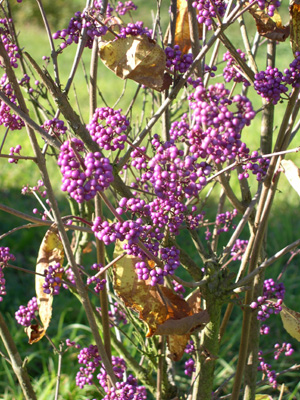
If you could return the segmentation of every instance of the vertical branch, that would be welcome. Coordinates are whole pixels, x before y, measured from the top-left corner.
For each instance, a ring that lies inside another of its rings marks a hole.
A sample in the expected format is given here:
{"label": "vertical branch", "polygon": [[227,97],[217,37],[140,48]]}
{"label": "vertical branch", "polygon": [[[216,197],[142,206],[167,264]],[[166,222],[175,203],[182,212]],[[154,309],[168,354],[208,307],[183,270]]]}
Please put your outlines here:
{"label": "vertical branch", "polygon": [[176,24],[177,6],[177,0],[171,0],[170,13],[170,27],[168,41],[168,45],[172,47],[174,46],[175,35],[176,29]]}
{"label": "vertical branch", "polygon": [[[218,240],[219,237],[217,233],[218,229],[217,225],[215,223],[214,227],[211,244],[211,248],[213,252],[217,252]],[[226,198],[226,194],[223,188],[222,187],[217,210],[217,215],[222,213],[223,211]]]}
{"label": "vertical branch", "polygon": [[[170,28],[168,38],[168,44],[169,46],[174,47],[175,34],[176,28],[176,24],[177,4],[177,0],[171,0],[170,13]],[[162,116],[162,136],[165,141],[169,141],[170,139],[170,106],[168,106]],[[161,95],[162,102],[163,104],[168,97],[169,93],[167,89]],[[160,7],[160,4],[157,5]]]}
{"label": "vertical branch", "polygon": [[156,395],[156,400],[162,400],[162,384],[164,369],[164,356],[163,358],[165,340],[163,336],[159,336],[158,355],[158,359],[157,376]]}
{"label": "vertical branch", "polygon": [[[250,328],[250,335],[251,339],[249,342],[247,354],[247,362],[245,368],[244,386],[245,384],[244,400],[253,400],[255,399],[258,358],[260,326],[256,313],[252,313]],[[261,153],[266,154],[271,153],[272,147],[272,142],[274,119],[274,105],[271,103],[265,105],[262,115],[261,134]],[[264,272],[263,272],[255,277],[251,296],[254,299],[261,295],[263,288]],[[276,46],[276,42],[269,39],[267,49],[267,66],[275,67]],[[266,243],[266,233],[265,231],[264,243],[261,250],[260,258],[264,258]]]}
{"label": "vertical branch", "polygon": [[61,379],[62,360],[62,356],[63,354],[62,349],[62,345],[61,343],[59,347],[58,358],[58,364],[57,377],[56,384],[55,395],[54,400],[58,400],[59,394],[59,390]]}
{"label": "vertical branch", "polygon": [[[107,290],[105,284],[103,288],[100,292],[101,317],[102,321],[103,332],[104,346],[108,357],[111,361],[111,341],[110,337],[109,316],[108,311],[109,311]],[[97,263],[100,264],[105,265],[105,249],[104,242],[99,240],[96,237],[96,243]],[[98,194],[95,199],[95,213],[96,217],[103,219],[102,204],[101,199]],[[106,272],[100,275],[100,279],[106,279]]]}
{"label": "vertical branch", "polygon": [[98,56],[98,41],[96,37],[94,39],[91,57],[90,74],[89,96],[90,108],[90,117],[91,119],[97,107],[97,78]]}
{"label": "vertical branch", "polygon": [[[252,246],[252,252],[249,264],[249,268],[248,272],[250,273],[256,268],[262,245],[266,227],[271,207],[274,197],[279,177],[279,174],[273,177],[279,156],[274,156],[271,160],[263,185],[262,192],[258,206],[254,225],[256,229],[250,239]],[[297,112],[298,112],[297,105],[297,101],[299,94],[299,88],[294,88],[290,96],[277,138],[274,150],[274,152],[284,150],[287,145]],[[242,335],[240,345],[239,357],[237,367],[237,373],[235,377],[232,394],[232,400],[238,399],[245,365],[249,339],[249,334],[251,319],[250,309],[245,306],[242,330]],[[249,305],[252,300],[252,291],[247,291],[244,304]]]}
{"label": "vertical branch", "polygon": [[[170,28],[168,38],[168,46],[174,47],[175,34],[176,28],[176,22],[177,4],[177,0],[171,0],[170,15]],[[161,119],[162,127],[162,136],[163,138],[167,143],[170,139],[170,129],[171,125],[170,120],[170,106],[168,106],[162,116],[162,121]],[[167,98],[168,98],[169,94],[168,88],[162,93],[161,98],[163,104]],[[161,6],[161,2],[158,2],[157,8]],[[157,12],[159,13],[159,8]]]}
{"label": "vertical branch", "polygon": [[[199,31],[197,18],[196,15],[196,10],[192,5],[193,1],[191,0],[187,0],[188,6],[188,13],[189,29],[190,33],[191,43],[193,58],[196,58],[200,51]],[[197,76],[202,76],[201,66],[199,63],[195,69],[195,71]]]}
{"label": "vertical branch", "polygon": [[48,37],[50,45],[51,51],[51,56],[53,63],[54,73],[55,77],[55,81],[58,86],[60,85],[59,72],[57,61],[57,53],[56,53],[54,44],[49,24],[43,7],[41,0],[36,0],[38,4],[38,6],[40,10],[45,27]]}
{"label": "vertical branch", "polygon": [[0,314],[0,336],[9,356],[13,370],[18,380],[23,393],[26,400],[37,400],[37,398],[30,381],[30,379],[26,369],[23,365],[20,355],[18,352],[17,348],[1,313]]}
{"label": "vertical branch", "polygon": [[210,321],[201,333],[202,335],[201,346],[200,351],[197,357],[196,378],[195,384],[194,386],[192,400],[206,400],[211,399],[213,387],[215,364],[219,350],[219,335],[221,311],[221,304],[220,302],[213,293],[205,293],[205,297],[208,311],[210,317]]}

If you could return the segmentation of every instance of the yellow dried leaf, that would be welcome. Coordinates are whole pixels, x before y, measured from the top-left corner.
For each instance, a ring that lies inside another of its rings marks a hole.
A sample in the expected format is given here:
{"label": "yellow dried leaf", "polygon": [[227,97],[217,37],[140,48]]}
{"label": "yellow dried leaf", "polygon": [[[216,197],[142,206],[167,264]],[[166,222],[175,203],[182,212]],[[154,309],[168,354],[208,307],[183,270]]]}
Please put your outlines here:
{"label": "yellow dried leaf", "polygon": [[298,1],[296,0],[297,1],[292,1],[291,0],[289,9],[290,11],[290,39],[292,50],[295,57],[295,53],[300,51],[300,5]]}
{"label": "yellow dried leaf", "polygon": [[105,43],[106,44],[100,44],[99,49],[100,57],[104,64],[118,76],[123,79],[131,79],[150,88],[157,90],[161,90],[164,88],[165,78],[164,72],[166,63],[166,56],[162,48],[157,45],[155,41],[149,38],[145,35],[140,36],[130,36]]}
{"label": "yellow dried leaf", "polygon": [[179,361],[182,357],[184,355],[184,351],[188,342],[190,338],[190,334],[186,334],[184,335],[169,335],[167,338],[167,342],[170,353],[168,356],[171,360],[175,361]]}
{"label": "yellow dried leaf", "polygon": [[[187,54],[191,46],[191,38],[189,25],[187,0],[177,0],[177,7],[176,24],[174,42],[175,45],[178,45],[183,54]],[[202,24],[198,24],[198,28],[199,38],[202,38]]]}
{"label": "yellow dried leaf", "polygon": [[281,318],[285,329],[290,335],[299,341],[300,341],[300,313],[293,310],[287,307],[283,304],[282,305],[282,310],[280,313]]}
{"label": "yellow dried leaf", "polygon": [[[126,306],[131,308],[139,313],[139,318],[145,322],[148,328],[147,337],[155,335],[168,335],[168,343],[172,358],[177,361],[181,358],[191,333],[197,330],[202,329],[209,320],[208,312],[199,309],[199,292],[194,296],[190,304],[166,287],[159,285],[154,287],[150,285],[150,281],[139,280],[135,271],[135,264],[141,260],[139,258],[127,255],[115,263],[113,271],[114,275],[114,288],[116,293],[124,302]],[[118,242],[117,242],[114,254],[115,258],[122,254],[123,250]]]}
{"label": "yellow dried leaf", "polygon": [[[258,33],[262,36],[266,37],[272,40],[280,41],[282,42],[286,40],[289,35],[290,29],[289,31],[289,26],[283,26],[282,23],[281,17],[277,10],[275,10],[274,16],[270,17],[265,10],[261,10],[256,4],[249,9],[249,13],[254,17],[256,24]],[[248,3],[245,4],[247,7]]]}
{"label": "yellow dried leaf", "polygon": [[270,396],[265,394],[256,394],[255,396],[255,400],[272,400],[274,399]]}
{"label": "yellow dried leaf", "polygon": [[300,197],[300,171],[296,164],[293,161],[289,160],[283,160],[282,159],[281,164],[284,170],[285,175],[288,180],[290,184],[298,194]]}
{"label": "yellow dried leaf", "polygon": [[[53,295],[44,293],[43,285],[44,279],[43,275],[45,269],[54,264],[58,263],[62,266],[64,258],[64,250],[56,228],[52,226],[46,233],[40,247],[37,260],[36,269],[36,276],[35,283],[36,295],[39,308],[39,316],[43,326],[33,325],[26,329],[30,344],[37,342],[44,336],[50,322],[52,315],[52,309]],[[59,276],[61,279],[61,274]]]}

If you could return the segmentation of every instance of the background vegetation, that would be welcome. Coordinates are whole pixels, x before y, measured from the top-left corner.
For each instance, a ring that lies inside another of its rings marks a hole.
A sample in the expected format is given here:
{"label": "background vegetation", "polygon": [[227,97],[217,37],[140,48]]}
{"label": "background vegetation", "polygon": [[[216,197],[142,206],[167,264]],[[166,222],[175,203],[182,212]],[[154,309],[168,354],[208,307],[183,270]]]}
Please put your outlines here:
{"label": "background vegetation", "polygon": [[[22,358],[28,356],[28,367],[30,375],[34,378],[34,384],[39,400],[51,399],[56,381],[57,357],[54,353],[50,357],[44,356],[52,353],[46,341],[36,344],[34,353],[27,341],[27,337],[12,317],[19,305],[27,302],[34,294],[31,276],[12,270],[6,271],[7,295],[0,307],[9,321],[10,331],[19,345]],[[271,218],[268,230],[269,241],[268,255],[273,254],[285,245],[299,238],[300,226],[300,199],[292,190],[283,175],[278,188],[279,194],[273,208],[274,217],[278,214],[285,215],[279,224],[277,218]],[[34,169],[33,165],[25,162],[17,164],[13,169],[5,159],[0,159],[0,197],[2,203],[28,213],[38,205],[34,197],[23,196],[20,191],[22,185],[34,186],[39,177],[38,168]],[[62,294],[54,303],[53,319],[48,333],[56,344],[66,337],[84,343],[88,329],[85,323],[85,316],[76,299]],[[23,26],[19,34],[19,40],[21,47],[26,44],[25,49],[39,62],[44,55],[49,55],[48,41],[45,33],[41,26],[40,14],[34,1],[24,1],[22,5],[11,1],[12,11]],[[12,248],[19,263],[34,270],[39,246],[45,231],[30,229],[13,233],[5,239],[5,245]],[[216,385],[220,384],[234,372],[232,366],[237,358],[236,336],[240,334],[241,322],[241,313],[233,313],[230,322],[230,326],[222,343],[220,357],[217,362],[217,373]],[[294,257],[285,270],[288,255],[285,259],[272,266],[271,276],[275,278],[284,270],[287,295],[287,305],[296,308],[300,301],[300,294],[298,290],[299,272],[299,256]],[[83,4],[81,0],[69,2],[58,0],[48,0],[43,2],[53,31],[65,27],[74,12],[83,9]],[[102,94],[108,105],[112,107],[119,98],[125,83],[100,64],[99,69],[99,86]],[[70,374],[62,374],[62,398],[66,400],[86,398],[75,385],[75,377],[77,370],[72,367],[77,356],[69,352],[64,355],[65,371],[74,371]],[[19,400],[23,398],[12,371],[8,367],[6,362],[0,358],[0,398],[4,400]],[[82,64],[81,73],[76,75],[75,88],[81,103],[78,108],[84,121],[88,121],[88,95],[85,69],[89,62],[87,54],[83,60],[86,65]],[[292,362],[300,363],[300,347],[298,342],[287,335],[284,331],[279,317],[273,316],[270,323],[273,332],[272,337],[291,342],[295,350]],[[285,399],[300,399],[299,386],[299,372],[293,372],[283,379],[286,385]],[[76,48],[71,46],[58,57],[62,76],[62,82],[66,82],[70,69]],[[150,10],[157,5],[155,1],[136,1],[140,18],[147,26],[151,27],[153,14]],[[259,144],[259,118],[243,134],[252,139],[246,141],[253,151]],[[0,235],[19,224],[19,220],[0,211]],[[22,140],[25,132],[21,131],[12,133],[5,143],[5,150],[17,143],[21,144],[27,154],[26,141]],[[126,110],[137,85],[129,80],[126,84],[126,95],[120,100],[118,107]],[[278,56],[281,68],[287,67],[292,60],[292,52],[284,46],[284,52]],[[51,169],[58,197],[61,177],[53,161]],[[265,45],[259,49],[258,68],[265,69]],[[273,345],[269,336],[262,340],[262,347],[271,349]],[[239,47],[240,36],[238,32],[227,33]],[[278,370],[284,369],[292,359],[284,359],[278,365]],[[284,106],[277,106],[276,118],[279,124]],[[76,93],[72,92],[70,98],[73,105],[77,103]],[[222,73],[221,59],[218,66],[218,73]],[[85,256],[90,260],[94,258],[94,253]],[[163,7],[167,8],[169,3],[163,0]],[[134,107],[139,108],[143,105],[139,101]],[[165,18],[163,22],[164,30],[168,22]],[[183,361],[181,377],[184,382]],[[151,99],[148,99],[147,107],[151,107]],[[297,154],[290,158],[297,162]],[[257,110],[262,104],[255,104]],[[188,248],[189,253],[194,250]],[[132,346],[128,340],[128,347]],[[212,216],[214,211],[211,205]],[[182,237],[183,244],[186,239]]]}

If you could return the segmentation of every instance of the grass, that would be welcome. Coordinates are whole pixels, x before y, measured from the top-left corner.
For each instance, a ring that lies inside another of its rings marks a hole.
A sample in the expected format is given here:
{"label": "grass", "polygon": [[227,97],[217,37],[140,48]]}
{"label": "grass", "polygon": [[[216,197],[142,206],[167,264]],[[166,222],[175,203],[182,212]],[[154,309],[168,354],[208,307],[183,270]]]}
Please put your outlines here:
{"label": "grass", "polygon": [[[34,294],[32,277],[9,269],[6,274],[8,293],[3,304],[3,311],[8,322],[10,330],[18,345],[20,353],[23,359],[28,356],[28,369],[32,377],[39,400],[52,398],[56,381],[57,357],[52,351],[45,339],[31,347],[27,343],[26,337],[22,329],[17,326],[12,316],[20,304],[25,304]],[[297,239],[300,226],[299,198],[282,175],[270,220],[268,232],[268,257],[284,246]],[[1,166],[0,179],[0,190],[1,202],[28,213],[36,206],[35,199],[20,195],[20,187],[29,183],[32,187],[39,178],[38,168],[32,163],[22,161],[17,165],[10,166],[5,159],[0,159]],[[53,318],[48,333],[57,346],[62,339],[68,338],[87,345],[89,334],[84,314],[76,299],[65,293],[54,302]],[[222,343],[216,371],[216,387],[233,373],[236,364],[241,323],[241,310],[236,306],[230,320],[228,329]],[[17,265],[34,270],[39,246],[45,230],[25,229],[5,238],[4,244],[12,249],[17,258]],[[75,353],[69,351],[64,356],[60,399],[81,399],[98,395],[94,393],[83,393],[75,385],[75,377],[78,367]],[[271,350],[274,341],[291,342],[296,351],[290,359],[278,361],[275,369],[280,370],[291,364],[300,362],[299,344],[284,331],[279,316],[270,318],[272,337],[262,338],[262,348]],[[48,40],[44,32],[39,27],[27,26],[20,32],[19,39],[22,46],[39,62],[42,56],[49,54]],[[113,106],[123,90],[124,83],[100,63],[99,68],[99,87],[109,106]],[[5,361],[0,359],[0,395],[3,400],[18,400],[23,398],[12,372]],[[300,299],[298,277],[298,255],[288,266],[285,273],[285,278],[287,294],[286,305],[296,309]],[[75,82],[76,91],[83,120],[87,123],[89,114],[87,85],[84,75],[84,69],[81,64]],[[3,151],[8,152],[9,147],[21,143],[23,148],[22,154],[32,155],[25,131],[10,133]],[[59,58],[62,85],[66,83],[74,56],[75,48],[69,47]],[[243,132],[245,140],[253,150],[259,147],[260,120],[256,118],[252,125]],[[290,373],[281,380],[287,385],[288,391],[284,395],[284,399],[300,399],[297,373]],[[67,205],[59,193],[60,177],[54,160],[50,160],[50,172],[60,203],[64,201],[62,208],[67,209]],[[289,46],[278,46],[279,65],[282,70],[293,59]],[[137,84],[128,80],[125,94],[117,106],[126,111]],[[20,224],[20,219],[1,213],[1,234]],[[145,2],[141,0],[137,2],[140,7],[140,19],[145,20],[145,25],[151,26],[152,17]],[[268,276],[276,278],[285,266],[289,255],[268,269]],[[195,250],[186,236],[182,235],[179,240],[183,248],[194,256]],[[260,69],[264,69],[266,46],[259,48],[258,64]],[[285,107],[285,103],[276,106],[276,125],[279,126]],[[235,27],[228,35],[238,47],[242,47]],[[182,384],[189,384],[183,374],[183,361],[176,365]],[[133,122],[138,123],[136,118],[142,106],[142,98],[139,98],[133,112]],[[75,94],[71,90],[70,101],[78,113]],[[207,217],[214,217],[215,203],[213,202]],[[83,59],[88,72],[89,55],[88,51]],[[262,106],[259,98],[254,104],[256,110]],[[220,241],[220,250],[226,242],[225,235]],[[231,384],[229,382],[223,393],[230,392]],[[290,157],[297,162],[297,154]],[[257,185],[255,180],[251,180],[251,186]],[[156,127],[153,133],[159,132],[160,127]],[[252,90],[248,95],[254,98]],[[132,346],[127,339],[126,346]],[[147,107],[151,108],[151,98]],[[253,36],[253,30],[250,34],[250,40]],[[182,278],[186,278],[182,270]],[[105,105],[99,101],[99,106]],[[218,70],[222,70],[221,63]],[[93,252],[90,258],[95,257]]]}

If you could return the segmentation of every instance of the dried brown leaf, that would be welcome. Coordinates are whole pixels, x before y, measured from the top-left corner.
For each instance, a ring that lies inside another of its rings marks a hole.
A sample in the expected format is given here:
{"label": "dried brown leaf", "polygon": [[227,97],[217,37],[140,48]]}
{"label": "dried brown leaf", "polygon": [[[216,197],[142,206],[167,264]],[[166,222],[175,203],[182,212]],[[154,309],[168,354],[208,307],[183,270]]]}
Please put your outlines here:
{"label": "dried brown leaf", "polygon": [[64,255],[63,247],[56,228],[52,226],[46,233],[40,247],[37,260],[36,271],[37,275],[35,281],[36,295],[39,307],[39,314],[40,320],[43,326],[33,325],[26,329],[30,344],[37,342],[43,337],[50,323],[52,315],[52,309],[53,295],[44,293],[43,285],[44,279],[43,275],[45,269],[54,264],[58,263],[62,266]]}
{"label": "dried brown leaf", "polygon": [[295,57],[295,53],[300,51],[300,4],[299,0],[295,0],[290,2],[290,8],[289,6],[290,16],[290,39],[292,50]]}
{"label": "dried brown leaf", "polygon": [[167,338],[167,342],[170,353],[168,355],[169,358],[174,361],[179,361],[182,357],[184,355],[184,351],[188,342],[190,338],[190,334],[186,334],[184,335],[169,335]]}
{"label": "dried brown leaf", "polygon": [[166,320],[163,324],[159,325],[155,332],[155,335],[174,335],[172,334],[180,335],[191,334],[204,328],[204,327],[209,321],[209,313],[205,310],[198,313],[182,318],[178,320],[170,319]]}
{"label": "dried brown leaf", "polygon": [[[249,13],[254,17],[256,24],[257,30],[260,35],[270,39],[282,42],[286,40],[289,35],[290,31],[289,26],[283,26],[280,14],[276,10],[273,17],[271,17],[263,10],[262,10],[255,4],[249,9]],[[248,3],[245,4],[248,5]]]}
{"label": "dried brown leaf", "polygon": [[[189,24],[187,0],[177,0],[177,9],[176,22],[174,42],[175,45],[178,45],[183,54],[187,54],[191,47],[191,38]],[[202,37],[202,24],[198,24],[198,30],[200,40]]]}
{"label": "dried brown leaf", "polygon": [[99,46],[99,51],[100,57],[104,64],[118,76],[123,79],[131,79],[150,88],[161,91],[165,82],[164,81],[164,73],[166,62],[166,56],[162,48],[157,45],[156,42],[145,35],[140,36],[129,36],[125,38],[120,38],[116,40],[108,42]]}
{"label": "dried brown leaf", "polygon": [[[117,294],[124,302],[126,306],[131,308],[139,313],[139,318],[145,322],[148,327],[147,337],[155,335],[167,335],[169,348],[173,359],[178,360],[182,357],[184,350],[192,332],[196,330],[202,329],[209,320],[207,311],[202,311],[199,305],[199,292],[194,295],[189,303],[166,287],[159,285],[154,287],[150,285],[150,281],[138,280],[135,270],[135,265],[141,259],[131,256],[125,256],[115,263],[113,271],[114,273],[114,288]],[[117,242],[114,254],[115,258],[124,251]]]}

